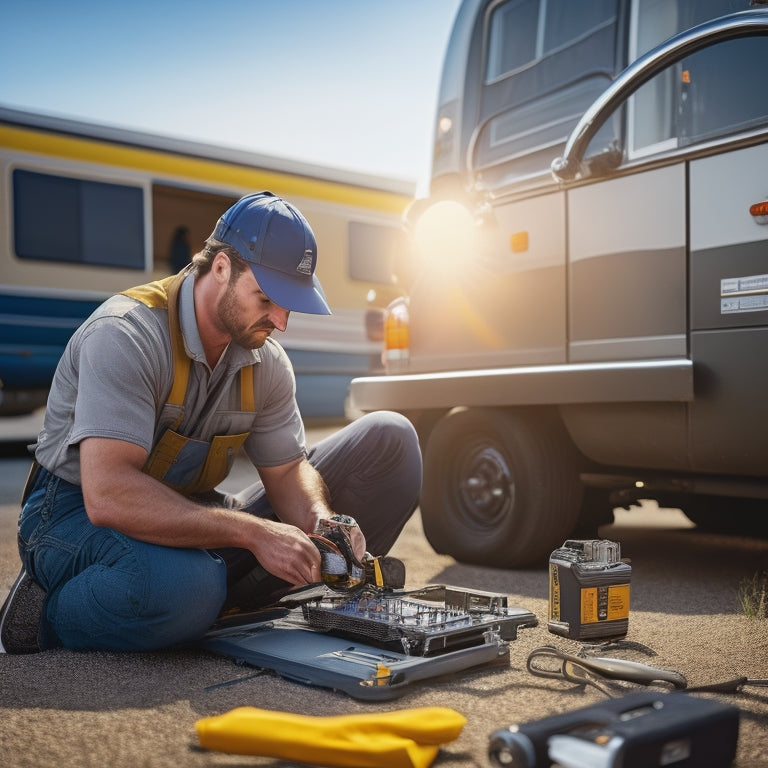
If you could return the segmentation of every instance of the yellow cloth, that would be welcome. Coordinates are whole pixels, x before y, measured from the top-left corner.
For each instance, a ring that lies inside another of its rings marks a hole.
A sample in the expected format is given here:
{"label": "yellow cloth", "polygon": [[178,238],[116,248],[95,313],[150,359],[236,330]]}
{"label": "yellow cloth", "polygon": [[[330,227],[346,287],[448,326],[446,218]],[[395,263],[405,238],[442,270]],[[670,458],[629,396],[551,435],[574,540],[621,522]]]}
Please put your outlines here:
{"label": "yellow cloth", "polygon": [[320,717],[306,716],[242,706],[221,715],[198,720],[195,725],[201,745],[206,748],[230,753],[265,756],[336,768],[428,768],[436,757],[441,744],[457,739],[467,720],[453,709],[439,707],[425,707],[382,713]]}

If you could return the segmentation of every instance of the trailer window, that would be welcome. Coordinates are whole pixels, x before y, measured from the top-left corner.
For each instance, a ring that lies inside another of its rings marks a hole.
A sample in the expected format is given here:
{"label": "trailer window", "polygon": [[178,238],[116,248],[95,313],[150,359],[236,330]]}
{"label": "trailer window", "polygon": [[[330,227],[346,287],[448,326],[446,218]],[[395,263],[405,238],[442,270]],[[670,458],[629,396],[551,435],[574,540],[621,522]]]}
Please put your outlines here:
{"label": "trailer window", "polygon": [[[487,21],[485,79],[481,92],[480,128],[472,160],[473,170],[482,171],[484,182],[493,187],[549,171],[550,163],[583,113],[610,83],[616,69],[618,0],[592,0],[589,4],[567,0],[511,0],[494,7]],[[606,148],[615,137],[614,124],[608,123],[594,140],[597,151]]]}
{"label": "trailer window", "polygon": [[755,84],[754,74],[768,72],[768,46],[765,38],[746,38],[725,42],[699,52],[684,61],[681,77],[686,98],[682,99],[681,110],[680,143],[686,145],[742,130],[765,123],[768,118],[768,89]]}
{"label": "trailer window", "polygon": [[[661,73],[637,91],[630,101],[630,155],[635,157],[728,135],[764,123],[768,114],[768,90],[754,86],[754,73],[765,72],[768,65],[768,48],[764,37],[731,40],[703,49]],[[732,0],[679,0],[673,3],[666,0],[638,0],[634,7],[631,56],[638,57],[674,34],[708,20],[740,10],[740,6],[734,7]]]}
{"label": "trailer window", "polygon": [[538,0],[517,0],[498,7],[491,15],[486,81],[489,82],[508,73],[520,68],[534,60],[537,54],[539,6]]}
{"label": "trailer window", "polygon": [[40,173],[17,169],[13,173],[13,201],[14,249],[19,258],[141,269],[145,268],[143,189],[138,187]]}
{"label": "trailer window", "polygon": [[561,0],[511,0],[494,8],[490,18],[486,72],[486,82],[492,81],[577,43],[584,38],[591,36],[601,28],[612,24],[616,15],[616,0],[591,0],[588,4]]}

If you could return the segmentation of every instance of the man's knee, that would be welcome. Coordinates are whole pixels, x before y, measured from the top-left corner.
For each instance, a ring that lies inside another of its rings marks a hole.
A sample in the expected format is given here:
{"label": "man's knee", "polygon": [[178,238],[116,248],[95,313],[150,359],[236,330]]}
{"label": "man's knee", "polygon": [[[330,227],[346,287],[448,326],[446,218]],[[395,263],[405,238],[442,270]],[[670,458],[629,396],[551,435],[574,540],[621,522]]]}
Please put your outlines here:
{"label": "man's knee", "polygon": [[[380,432],[377,442],[376,455],[381,457],[383,467],[388,467],[399,483],[405,483],[418,492],[420,488],[422,475],[422,459],[417,432],[410,421],[401,414],[390,411],[382,411],[369,414],[373,423],[371,429]],[[385,457],[389,457],[391,461],[387,461]]]}
{"label": "man's knee", "polygon": [[54,598],[50,617],[54,631],[65,647],[81,649],[142,651],[162,648],[199,638],[214,621],[226,597],[226,571],[222,561],[202,550],[172,550],[162,563],[155,562],[141,572],[127,573],[101,565],[91,566],[63,587]]}
{"label": "man's knee", "polygon": [[421,465],[421,456],[417,432],[410,421],[404,415],[391,411],[378,411],[367,414],[359,419],[359,426],[367,432],[374,441],[381,442],[391,450],[403,450],[403,460],[415,462]]}
{"label": "man's knee", "polygon": [[178,565],[166,563],[163,573],[152,579],[144,623],[140,617],[137,623],[143,627],[144,642],[149,646],[162,647],[192,640],[201,637],[215,620],[226,598],[226,567],[221,559],[203,550],[176,550],[177,553],[184,553],[185,557],[178,558]]}

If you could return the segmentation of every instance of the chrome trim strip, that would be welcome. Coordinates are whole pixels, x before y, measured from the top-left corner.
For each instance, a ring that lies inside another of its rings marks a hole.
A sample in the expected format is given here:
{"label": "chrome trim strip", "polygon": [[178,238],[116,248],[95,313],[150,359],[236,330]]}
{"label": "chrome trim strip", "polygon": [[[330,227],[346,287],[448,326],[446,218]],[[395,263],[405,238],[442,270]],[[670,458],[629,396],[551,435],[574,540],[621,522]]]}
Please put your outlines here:
{"label": "chrome trim strip", "polygon": [[364,411],[383,409],[405,410],[450,408],[458,406],[506,406],[598,402],[688,402],[693,400],[693,362],[686,358],[531,366],[478,370],[462,370],[355,378],[350,389],[354,407]]}

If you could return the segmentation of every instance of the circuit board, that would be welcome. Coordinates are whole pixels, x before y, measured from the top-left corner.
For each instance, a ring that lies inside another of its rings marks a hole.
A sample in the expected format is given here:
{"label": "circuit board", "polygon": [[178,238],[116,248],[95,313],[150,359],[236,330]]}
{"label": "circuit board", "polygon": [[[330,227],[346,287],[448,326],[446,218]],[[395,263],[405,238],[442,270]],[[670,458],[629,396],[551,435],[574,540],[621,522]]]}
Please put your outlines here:
{"label": "circuit board", "polygon": [[313,628],[337,635],[367,642],[415,656],[433,656],[498,640],[515,640],[519,626],[534,626],[537,622],[535,615],[525,609],[508,606],[504,595],[439,585],[406,592],[388,592],[364,589],[351,595],[327,595],[305,603],[302,608],[304,618]]}

